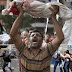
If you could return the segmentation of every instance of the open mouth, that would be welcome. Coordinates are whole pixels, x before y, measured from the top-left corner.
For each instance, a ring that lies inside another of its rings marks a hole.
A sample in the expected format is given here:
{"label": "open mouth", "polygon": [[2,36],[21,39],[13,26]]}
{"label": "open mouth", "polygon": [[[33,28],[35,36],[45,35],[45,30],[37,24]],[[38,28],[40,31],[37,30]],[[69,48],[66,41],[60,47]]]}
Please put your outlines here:
{"label": "open mouth", "polygon": [[38,40],[37,39],[33,39],[32,41],[33,43],[37,43]]}

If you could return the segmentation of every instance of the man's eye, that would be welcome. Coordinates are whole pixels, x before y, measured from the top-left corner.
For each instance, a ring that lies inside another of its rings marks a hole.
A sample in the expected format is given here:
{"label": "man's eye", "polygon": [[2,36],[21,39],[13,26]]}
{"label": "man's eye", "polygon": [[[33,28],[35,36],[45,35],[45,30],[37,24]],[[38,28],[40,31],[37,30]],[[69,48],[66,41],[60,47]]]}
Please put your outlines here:
{"label": "man's eye", "polygon": [[34,35],[31,35],[32,38]]}

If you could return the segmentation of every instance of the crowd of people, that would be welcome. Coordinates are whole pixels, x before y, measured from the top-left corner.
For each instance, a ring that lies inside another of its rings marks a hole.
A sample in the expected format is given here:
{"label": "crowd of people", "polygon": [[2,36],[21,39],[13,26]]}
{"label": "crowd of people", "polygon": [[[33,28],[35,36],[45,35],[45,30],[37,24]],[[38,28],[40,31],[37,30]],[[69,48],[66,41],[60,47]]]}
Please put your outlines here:
{"label": "crowd of people", "polygon": [[[56,52],[54,56],[53,56],[55,60],[54,65],[54,71],[52,72],[56,72],[56,68],[59,63],[60,71],[61,72],[68,72],[72,71],[72,66],[71,68],[72,64],[72,54],[68,52],[70,51],[69,50],[65,50],[67,51],[64,51],[64,55],[59,51]],[[63,66],[63,64],[64,64],[64,65]],[[70,69],[70,70],[69,71],[69,69]]]}

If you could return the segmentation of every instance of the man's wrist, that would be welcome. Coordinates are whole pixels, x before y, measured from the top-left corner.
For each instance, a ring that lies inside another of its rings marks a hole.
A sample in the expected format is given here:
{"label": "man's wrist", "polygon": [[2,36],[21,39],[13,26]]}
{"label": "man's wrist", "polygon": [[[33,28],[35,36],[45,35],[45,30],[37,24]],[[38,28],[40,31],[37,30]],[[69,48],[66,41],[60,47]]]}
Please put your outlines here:
{"label": "man's wrist", "polygon": [[56,16],[51,16],[51,19],[56,19]]}
{"label": "man's wrist", "polygon": [[56,15],[52,15],[54,16],[51,16],[51,18],[56,18]]}
{"label": "man's wrist", "polygon": [[20,11],[19,16],[23,16],[23,14],[25,13],[21,12]]}

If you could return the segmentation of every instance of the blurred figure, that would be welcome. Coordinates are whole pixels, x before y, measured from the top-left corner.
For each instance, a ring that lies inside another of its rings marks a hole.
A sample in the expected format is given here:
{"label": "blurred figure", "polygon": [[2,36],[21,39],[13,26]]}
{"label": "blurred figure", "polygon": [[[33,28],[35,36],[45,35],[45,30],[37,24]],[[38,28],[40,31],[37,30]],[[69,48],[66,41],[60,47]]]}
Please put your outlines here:
{"label": "blurred figure", "polygon": [[72,54],[70,54],[70,58],[71,56],[70,61],[69,67],[71,71],[72,72]]}
{"label": "blurred figure", "polygon": [[24,40],[28,39],[28,30],[26,30],[22,32],[21,35],[22,40]]}
{"label": "blurred figure", "polygon": [[62,61],[63,55],[59,52],[61,51],[57,51],[54,57],[55,59],[54,67],[54,71],[52,72],[56,72],[56,68],[59,63],[60,71],[61,72],[63,72],[62,65]]}
{"label": "blurred figure", "polygon": [[47,34],[45,36],[45,42],[48,43],[50,38],[50,36],[51,35]]}
{"label": "blurred figure", "polygon": [[6,72],[5,68],[7,65],[10,70],[10,72],[12,72],[11,63],[10,55],[6,54],[6,50],[3,50],[2,55],[0,57],[3,57],[4,63],[2,68],[3,70],[3,72]]}
{"label": "blurred figure", "polygon": [[43,40],[42,47],[45,47],[49,41],[50,37],[50,35],[49,34],[45,34],[45,39]]}
{"label": "blurred figure", "polygon": [[64,53],[64,72],[69,72],[69,58],[70,60],[69,50],[66,50]]}

